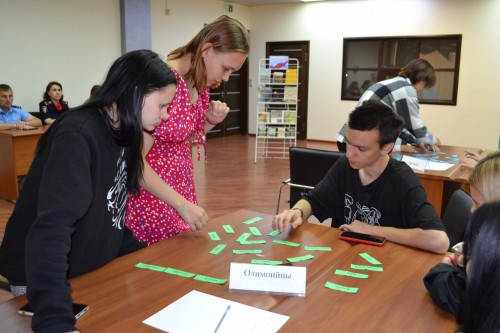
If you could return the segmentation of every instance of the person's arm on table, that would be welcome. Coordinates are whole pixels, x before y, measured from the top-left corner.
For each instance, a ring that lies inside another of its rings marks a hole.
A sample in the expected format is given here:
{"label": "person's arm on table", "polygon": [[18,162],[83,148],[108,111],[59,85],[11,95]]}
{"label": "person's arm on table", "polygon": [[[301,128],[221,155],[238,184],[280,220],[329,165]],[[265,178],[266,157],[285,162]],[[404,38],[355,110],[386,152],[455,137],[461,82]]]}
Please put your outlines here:
{"label": "person's arm on table", "polygon": [[42,123],[40,119],[30,114],[26,120],[24,121],[25,125],[36,126],[34,127],[42,126]]}
{"label": "person's arm on table", "polygon": [[419,145],[423,144],[428,145],[431,150],[436,152],[440,151],[439,145],[441,145],[440,140],[431,133],[428,129],[423,122],[419,113],[419,103],[416,97],[412,98],[408,97],[406,100],[406,111],[408,114],[410,119],[409,123],[405,121],[405,126],[416,138]]}
{"label": "person's arm on table", "polygon": [[279,214],[274,217],[272,223],[273,230],[278,230],[283,233],[290,225],[294,229],[298,228],[305,221],[312,215],[312,210],[310,205],[308,201],[301,199],[289,210],[285,210]]}
{"label": "person's arm on table", "polygon": [[[424,284],[434,302],[443,310],[452,314],[459,320],[461,310],[465,296],[466,276],[463,270],[450,264],[441,262],[432,268],[423,279]],[[449,260],[445,256],[442,261]]]}
{"label": "person's arm on table", "polygon": [[424,230],[420,228],[406,229],[392,227],[376,226],[371,225],[359,221],[355,221],[350,224],[344,224],[339,227],[342,231],[349,231],[383,237],[392,242],[410,246],[438,253],[444,253],[449,246],[449,242],[448,238],[444,232],[439,230]]}
{"label": "person's arm on table", "polygon": [[14,128],[18,127],[17,126],[17,124],[7,123],[0,123],[0,130],[8,130]]}
{"label": "person's arm on table", "polygon": [[143,131],[144,140],[143,153],[143,160],[144,164],[143,177],[139,182],[139,185],[147,191],[175,209],[188,224],[193,231],[203,229],[208,221],[208,217],[204,209],[190,202],[174,190],[154,171],[145,158],[154,143],[155,138]]}
{"label": "person's arm on table", "polygon": [[[385,237],[388,240],[393,242],[418,248],[437,253],[445,253],[449,247],[449,240],[444,230],[444,227],[439,219],[434,207],[427,202],[427,198],[424,188],[420,185],[414,185],[409,189],[400,193],[403,199],[400,203],[401,207],[394,207],[395,209],[402,210],[401,220],[407,221],[406,225],[401,227],[383,226],[374,226],[357,221],[355,221],[349,225],[345,224],[339,227],[343,230],[371,234],[369,235]],[[407,180],[420,183],[418,179],[412,179],[415,177],[414,173],[409,173],[408,177],[412,177]]]}

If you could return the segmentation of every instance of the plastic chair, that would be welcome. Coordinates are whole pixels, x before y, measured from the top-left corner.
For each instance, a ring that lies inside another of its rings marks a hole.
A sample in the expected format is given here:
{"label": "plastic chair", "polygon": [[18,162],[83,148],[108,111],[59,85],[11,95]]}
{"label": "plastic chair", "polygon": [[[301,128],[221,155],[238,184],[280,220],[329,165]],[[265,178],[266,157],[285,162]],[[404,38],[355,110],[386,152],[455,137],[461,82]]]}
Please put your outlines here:
{"label": "plastic chair", "polygon": [[463,241],[466,228],[471,212],[471,208],[473,205],[473,201],[470,195],[462,189],[459,189],[454,192],[451,197],[442,216],[442,221],[444,225],[450,241],[450,248],[456,244]]}
{"label": "plastic chair", "polygon": [[290,147],[289,151],[290,173],[290,178],[282,181],[279,190],[276,214],[279,213],[281,194],[283,186],[290,186],[290,196],[289,203],[291,208],[305,194],[311,191],[318,182],[321,181],[328,171],[339,158],[346,154],[342,152],[301,147]]}

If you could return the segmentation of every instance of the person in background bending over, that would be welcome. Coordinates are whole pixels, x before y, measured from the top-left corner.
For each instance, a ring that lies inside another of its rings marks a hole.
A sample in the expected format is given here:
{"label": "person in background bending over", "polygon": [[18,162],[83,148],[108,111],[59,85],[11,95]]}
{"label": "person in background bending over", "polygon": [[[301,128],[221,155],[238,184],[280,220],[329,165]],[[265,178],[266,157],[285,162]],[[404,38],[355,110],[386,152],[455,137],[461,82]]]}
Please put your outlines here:
{"label": "person in background bending over", "polygon": [[39,110],[41,119],[44,124],[51,124],[57,119],[65,112],[69,109],[68,102],[64,101],[64,97],[62,89],[62,86],[59,82],[53,81],[49,82],[43,95],[43,100],[39,104]]}
{"label": "person in background bending over", "polygon": [[[367,100],[373,100],[380,101],[387,105],[404,120],[404,129],[395,144],[394,151],[405,151],[416,152],[414,148],[405,144],[407,143],[416,146],[420,146],[423,150],[427,145],[434,151],[439,151],[440,140],[431,133],[424,124],[419,113],[419,106],[418,93],[420,93],[426,88],[432,87],[436,81],[435,70],[429,62],[423,59],[416,59],[409,62],[406,66],[402,68],[397,77],[375,83],[368,88],[359,99],[358,106]],[[337,142],[339,150],[345,152],[345,135],[348,124],[344,124],[337,136]]]}
{"label": "person in background bending over", "polygon": [[[447,252],[441,262],[432,268],[424,278],[424,284],[429,293],[436,304],[445,311],[453,314],[459,322],[464,303],[466,283],[466,278],[463,266],[463,256],[455,253]],[[471,213],[487,202],[500,200],[500,150],[480,160],[471,172],[469,179],[471,196],[473,201]],[[463,244],[459,243],[454,246],[457,252],[462,253]]]}
{"label": "person in background bending over", "polygon": [[41,120],[33,116],[29,113],[25,111],[21,108],[13,105],[13,92],[10,86],[6,84],[0,84],[0,130],[15,128],[22,129],[27,127],[25,126],[41,126],[42,124]]}
{"label": "person in background bending over", "polygon": [[160,122],[168,117],[167,110],[176,91],[176,78],[172,71],[156,53],[146,50],[139,50],[124,54],[113,63],[98,95],[92,100],[68,112],[51,125],[39,142],[34,160],[26,177],[25,184],[6,226],[4,238],[0,248],[0,273],[10,282],[12,293],[16,296],[26,292],[34,313],[32,328],[37,333],[55,333],[75,331],[75,320],[72,310],[71,286],[68,279],[101,267],[117,257],[145,247],[146,243],[140,243],[124,225],[125,210],[129,192],[137,191],[143,172],[141,149],[143,145],[143,130],[152,131]]}
{"label": "person in background bending over", "polygon": [[166,62],[173,69],[178,81],[177,93],[169,110],[169,120],[163,122],[153,131],[145,132],[144,156],[145,160],[144,178],[138,195],[131,195],[127,209],[126,222],[138,239],[151,244],[173,236],[187,230],[200,230],[208,223],[208,217],[204,209],[197,205],[191,147],[192,140],[198,144],[198,158],[200,158],[200,145],[205,145],[205,134],[224,120],[229,110],[227,104],[219,101],[209,101],[209,87],[215,87],[228,80],[232,73],[239,70],[247,58],[249,50],[249,39],[247,31],[241,23],[227,16],[222,16],[207,25],[188,43],[172,51],[167,57]]}
{"label": "person in background bending over", "polygon": [[343,230],[384,237],[389,241],[438,253],[445,253],[450,243],[435,209],[427,200],[426,193],[415,173],[407,164],[391,158],[389,154],[403,126],[403,121],[385,104],[375,101],[367,101],[350,113],[345,137],[347,145],[347,154],[336,162],[321,181],[316,185],[311,194],[305,196],[295,204],[293,208],[284,211],[273,218],[272,227],[282,232],[289,227],[297,228],[313,214],[320,221],[333,217],[332,226]]}

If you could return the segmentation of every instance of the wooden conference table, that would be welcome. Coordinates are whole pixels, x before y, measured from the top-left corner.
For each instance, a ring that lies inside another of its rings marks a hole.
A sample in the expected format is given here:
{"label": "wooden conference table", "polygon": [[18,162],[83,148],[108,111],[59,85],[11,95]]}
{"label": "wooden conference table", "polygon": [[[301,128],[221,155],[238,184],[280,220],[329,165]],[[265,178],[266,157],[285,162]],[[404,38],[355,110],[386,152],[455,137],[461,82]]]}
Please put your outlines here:
{"label": "wooden conference table", "polygon": [[[426,171],[414,170],[421,182],[427,193],[428,201],[433,204],[440,216],[441,216],[453,192],[461,188],[470,193],[470,188],[468,180],[471,169],[470,169],[459,164],[457,164],[444,171],[424,170]],[[441,145],[439,149],[446,154],[441,154],[437,155],[440,160],[446,161],[447,157],[456,155],[460,158],[464,157],[466,151],[478,151],[480,150],[477,148],[452,146]],[[417,154],[422,154],[422,152],[416,153],[402,153],[409,156],[414,156]]]}
{"label": "wooden conference table", "polygon": [[4,130],[0,130],[0,154],[1,158],[0,163],[0,198],[6,199],[12,201],[18,197],[18,176],[26,175],[33,160],[35,149],[41,135],[48,129],[49,125],[45,125],[33,130],[20,130],[16,129]]}
{"label": "wooden conference table", "polygon": [[[74,302],[89,304],[89,311],[77,321],[77,327],[84,332],[156,332],[157,330],[141,322],[189,292],[195,290],[285,315],[291,316],[279,332],[454,332],[456,325],[452,316],[435,307],[421,280],[431,267],[440,261],[442,256],[390,243],[380,247],[350,243],[338,239],[340,230],[313,224],[305,224],[298,229],[285,232],[273,238],[300,243],[300,248],[273,243],[270,236],[272,216],[245,210],[239,211],[211,220],[208,226],[202,231],[186,233],[117,259],[101,268],[71,280]],[[250,262],[253,258],[285,261],[289,258],[313,253],[315,259],[297,262],[294,266],[307,266],[306,297],[228,292],[229,281],[223,285],[213,284],[173,275],[134,267],[139,262],[177,269],[220,279],[229,279],[230,262]],[[26,302],[26,297],[22,296],[0,304],[0,318],[2,331],[14,333],[29,331],[31,319],[17,315],[17,309]],[[369,279],[357,279],[332,274],[337,269],[349,270],[350,263],[370,265],[357,254],[365,251],[382,262],[383,272],[369,272]],[[249,226],[256,226],[263,235],[255,238],[267,240],[266,244],[254,245],[241,245],[235,241],[244,232],[249,232]],[[348,294],[324,288],[326,281],[359,288],[358,294]],[[263,255],[247,254],[241,255],[233,254],[232,249],[263,249]],[[303,246],[330,246],[333,251],[306,251]],[[219,243],[228,245],[219,255],[208,254]],[[222,241],[212,241],[207,231],[216,231]],[[196,313],[204,310],[194,308],[186,317],[196,321]],[[234,235],[225,233],[223,226],[228,223],[235,231]],[[249,225],[242,222],[261,216],[262,220]]]}

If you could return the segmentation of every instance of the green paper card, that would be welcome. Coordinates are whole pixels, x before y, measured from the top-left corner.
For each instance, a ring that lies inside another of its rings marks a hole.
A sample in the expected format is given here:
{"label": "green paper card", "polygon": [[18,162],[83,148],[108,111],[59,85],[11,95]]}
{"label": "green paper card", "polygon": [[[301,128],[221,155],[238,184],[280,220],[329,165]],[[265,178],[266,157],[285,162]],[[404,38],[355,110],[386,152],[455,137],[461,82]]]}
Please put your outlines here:
{"label": "green paper card", "polygon": [[349,287],[348,287],[340,285],[327,281],[325,284],[325,287],[330,289],[344,292],[349,293],[357,293],[358,289],[359,288]]}
{"label": "green paper card", "polygon": [[376,259],[367,253],[362,253],[360,254],[359,254],[362,258],[366,260],[370,263],[374,265],[379,265],[383,264]]}
{"label": "green paper card", "polygon": [[262,249],[245,250],[235,250],[237,249],[233,250],[233,254],[260,254],[262,253]]}
{"label": "green paper card", "polygon": [[217,255],[227,246],[224,244],[219,244],[214,248],[208,253],[215,255]]}
{"label": "green paper card", "polygon": [[260,217],[255,217],[255,218],[248,220],[242,223],[247,224],[251,224],[261,220],[263,219]]}
{"label": "green paper card", "polygon": [[163,272],[164,271],[168,269],[165,267],[153,265],[141,263],[139,263],[135,266],[138,268],[147,269],[155,271]]}
{"label": "green paper card", "polygon": [[275,230],[266,235],[273,237],[278,236],[276,235],[280,234],[279,230]]}
{"label": "green paper card", "polygon": [[226,233],[230,234],[235,233],[235,232],[231,226],[232,225],[223,225],[223,227]]}
{"label": "green paper card", "polygon": [[351,268],[353,269],[364,270],[368,270],[372,271],[381,272],[383,271],[383,267],[379,267],[363,265],[359,265],[351,264]]}
{"label": "green paper card", "polygon": [[194,277],[196,274],[180,270],[179,270],[172,268],[168,267],[164,272],[170,274],[179,276],[183,277],[190,278]]}
{"label": "green paper card", "polygon": [[300,245],[299,243],[289,242],[290,241],[277,240],[273,240],[274,243],[290,246],[295,247],[299,247]]}
{"label": "green paper card", "polygon": [[243,241],[240,241],[240,244],[244,245],[259,244],[265,244],[266,242],[266,240],[247,240]]}
{"label": "green paper card", "polygon": [[251,235],[251,233],[244,233],[235,241],[239,242],[246,241]]}
{"label": "green paper card", "polygon": [[334,273],[334,274],[339,275],[351,277],[358,278],[366,279],[370,276],[368,274],[364,274],[358,273],[342,270],[337,269]]}
{"label": "green paper card", "polygon": [[254,236],[262,236],[262,234],[257,227],[249,227],[249,229]]}
{"label": "green paper card", "polygon": [[273,265],[281,265],[284,263],[281,261],[270,260],[256,259],[252,259],[251,262],[252,264],[256,264]]}
{"label": "green paper card", "polygon": [[305,246],[304,248],[305,250],[314,251],[331,251],[331,247],[317,247],[309,246]]}
{"label": "green paper card", "polygon": [[297,262],[302,261],[309,260],[314,258],[314,256],[310,254],[306,255],[297,257],[288,258],[286,259],[290,262]]}
{"label": "green paper card", "polygon": [[196,275],[194,278],[194,280],[216,284],[220,284],[221,285],[226,283],[227,281],[227,279],[220,279],[206,276],[200,275]]}
{"label": "green paper card", "polygon": [[213,240],[216,241],[221,240],[217,233],[218,232],[208,232],[209,237]]}

